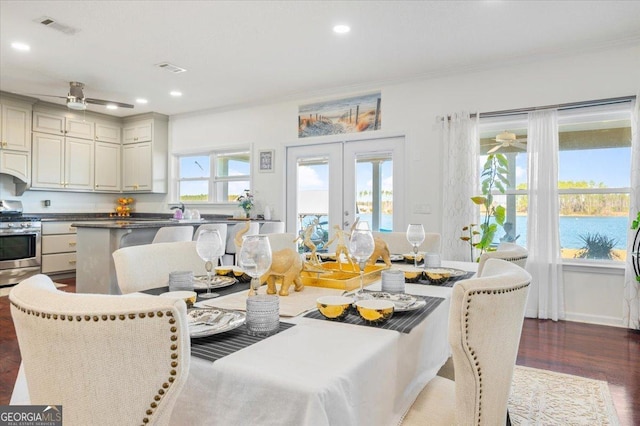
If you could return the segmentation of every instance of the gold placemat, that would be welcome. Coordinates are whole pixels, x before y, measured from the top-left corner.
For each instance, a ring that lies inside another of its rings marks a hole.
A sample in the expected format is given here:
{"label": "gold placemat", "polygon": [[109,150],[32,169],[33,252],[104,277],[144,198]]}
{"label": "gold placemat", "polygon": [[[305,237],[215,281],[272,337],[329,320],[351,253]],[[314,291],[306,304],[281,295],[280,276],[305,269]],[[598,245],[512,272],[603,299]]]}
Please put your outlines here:
{"label": "gold placemat", "polygon": [[[316,307],[316,298],[329,295],[341,295],[343,290],[318,287],[306,287],[300,292],[296,292],[292,290],[288,296],[279,296],[280,316],[287,317],[293,317],[299,315]],[[246,302],[248,291],[242,291],[227,296],[208,300],[196,303],[196,306],[203,307],[214,307],[218,308],[245,311],[246,309]],[[259,294],[265,294],[267,288],[263,286],[259,289]]]}

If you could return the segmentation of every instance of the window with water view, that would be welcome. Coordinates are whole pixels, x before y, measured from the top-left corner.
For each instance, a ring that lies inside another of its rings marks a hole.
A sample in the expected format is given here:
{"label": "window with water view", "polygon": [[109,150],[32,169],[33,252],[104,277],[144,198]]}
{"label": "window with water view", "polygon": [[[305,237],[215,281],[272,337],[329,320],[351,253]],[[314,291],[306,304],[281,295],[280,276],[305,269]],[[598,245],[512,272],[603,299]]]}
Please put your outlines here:
{"label": "window with water view", "polygon": [[[630,111],[614,111],[591,113],[572,112],[559,115],[559,162],[558,166],[559,218],[559,231],[562,257],[566,259],[587,259],[623,262],[626,258],[627,231],[629,227],[631,140]],[[505,189],[505,194],[494,191],[495,202],[505,207],[506,211],[505,227],[497,232],[493,244],[497,245],[502,241],[513,241],[525,247],[527,243],[527,163],[526,140],[527,127],[526,118],[510,120],[480,119],[480,170],[490,152],[505,154],[509,165],[509,184]],[[496,143],[496,135],[506,130],[516,135],[517,143]]]}

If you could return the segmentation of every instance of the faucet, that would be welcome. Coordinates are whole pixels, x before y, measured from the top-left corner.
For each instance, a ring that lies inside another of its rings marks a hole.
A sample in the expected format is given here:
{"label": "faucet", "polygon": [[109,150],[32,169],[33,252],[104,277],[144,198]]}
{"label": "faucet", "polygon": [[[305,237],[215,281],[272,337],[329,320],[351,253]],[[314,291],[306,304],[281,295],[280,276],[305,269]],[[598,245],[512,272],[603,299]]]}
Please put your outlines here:
{"label": "faucet", "polygon": [[180,203],[180,206],[176,206],[170,207],[170,210],[180,209],[183,214],[185,210],[185,207],[183,203]]}

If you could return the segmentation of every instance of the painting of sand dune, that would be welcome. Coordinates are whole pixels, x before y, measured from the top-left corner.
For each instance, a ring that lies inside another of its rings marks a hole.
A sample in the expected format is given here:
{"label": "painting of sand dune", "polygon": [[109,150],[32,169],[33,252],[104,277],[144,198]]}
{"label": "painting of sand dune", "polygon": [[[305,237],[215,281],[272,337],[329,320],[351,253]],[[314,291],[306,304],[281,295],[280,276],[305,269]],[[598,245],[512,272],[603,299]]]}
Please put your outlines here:
{"label": "painting of sand dune", "polygon": [[382,117],[381,110],[381,92],[370,94],[299,106],[298,127],[298,134],[300,138],[307,137],[380,130]]}

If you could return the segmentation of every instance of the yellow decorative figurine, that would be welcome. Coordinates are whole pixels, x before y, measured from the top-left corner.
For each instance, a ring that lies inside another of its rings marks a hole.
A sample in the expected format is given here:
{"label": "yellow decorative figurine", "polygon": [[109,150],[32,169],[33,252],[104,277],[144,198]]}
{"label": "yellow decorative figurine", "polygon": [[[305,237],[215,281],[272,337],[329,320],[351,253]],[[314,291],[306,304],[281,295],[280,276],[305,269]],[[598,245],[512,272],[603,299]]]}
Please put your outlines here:
{"label": "yellow decorative figurine", "polygon": [[282,279],[279,296],[289,296],[289,287],[295,283],[295,291],[303,291],[304,285],[300,277],[300,273],[303,268],[303,263],[301,257],[294,249],[286,248],[273,253],[271,266],[267,272],[260,279],[261,284],[267,282],[267,294],[276,294],[276,279]]}
{"label": "yellow decorative figurine", "polygon": [[313,222],[306,227],[301,235],[300,235],[293,241],[294,243],[302,239],[305,246],[311,250],[311,255],[309,261],[309,263],[317,265],[321,263],[316,253],[317,249],[311,238],[315,231],[316,227],[319,223],[319,219],[315,219]]}
{"label": "yellow decorative figurine", "polygon": [[349,254],[349,252],[345,242],[345,236],[349,238],[349,234],[345,233],[338,225],[334,225],[335,235],[327,242],[327,246],[328,246],[337,240],[336,250],[335,251],[336,261],[339,266],[339,268],[342,272],[342,263],[341,254],[344,254],[351,267],[351,270],[355,270],[355,266]]}

